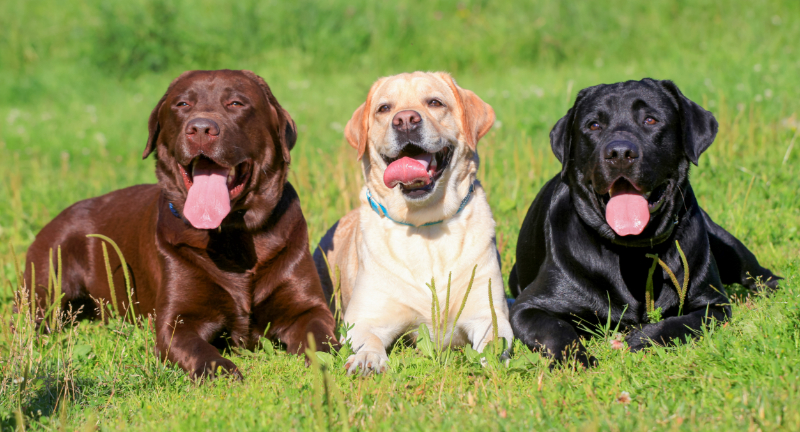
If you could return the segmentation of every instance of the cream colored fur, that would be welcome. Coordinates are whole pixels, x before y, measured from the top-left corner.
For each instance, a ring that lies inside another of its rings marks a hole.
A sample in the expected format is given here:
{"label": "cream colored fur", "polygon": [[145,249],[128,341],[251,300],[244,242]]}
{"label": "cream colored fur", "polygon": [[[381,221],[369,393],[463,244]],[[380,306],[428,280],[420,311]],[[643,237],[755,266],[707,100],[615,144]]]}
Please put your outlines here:
{"label": "cream colored fur", "polygon": [[[484,191],[476,177],[479,161],[476,149],[477,140],[489,130],[494,120],[494,111],[473,93],[458,87],[448,74],[415,72],[380,79],[373,85],[366,102],[355,112],[346,129],[347,140],[359,151],[365,183],[361,193],[361,206],[344,216],[320,242],[320,248],[326,251],[329,264],[340,268],[344,321],[353,325],[346,335],[355,352],[346,365],[350,373],[383,372],[388,366],[387,347],[400,336],[424,323],[431,327],[431,290],[425,285],[435,278],[441,310],[444,311],[448,274],[452,271],[452,278],[447,332],[445,342],[460,345],[470,342],[480,352],[492,338],[492,322],[488,296],[488,285],[491,278],[493,302],[497,318],[499,336],[511,343],[513,335],[508,319],[508,311],[495,241],[495,224]],[[389,154],[396,145],[390,121],[396,112],[411,109],[422,116],[423,140],[442,146],[453,145],[455,151],[447,168],[431,193],[423,199],[408,199],[400,190],[400,186],[390,189],[384,185],[383,174],[387,166],[381,154]],[[384,205],[391,218],[418,226],[428,222],[443,220],[440,224],[423,227],[409,227],[394,222],[372,210],[366,198],[367,187],[375,200]],[[450,329],[465,295],[472,269],[478,265],[473,287],[453,335]],[[319,248],[314,256],[329,300],[333,289]],[[468,203],[459,214],[458,210],[472,183],[476,186]],[[432,97],[444,102],[444,107],[431,107],[428,103]],[[381,105],[390,105],[390,111],[380,114],[378,110]]]}

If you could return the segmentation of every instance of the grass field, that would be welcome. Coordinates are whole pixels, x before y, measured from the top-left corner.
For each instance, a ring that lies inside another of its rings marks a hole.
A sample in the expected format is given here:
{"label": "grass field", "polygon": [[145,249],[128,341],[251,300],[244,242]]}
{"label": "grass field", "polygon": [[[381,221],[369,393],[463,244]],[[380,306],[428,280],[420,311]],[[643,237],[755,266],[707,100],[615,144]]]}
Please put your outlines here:
{"label": "grass field", "polygon": [[[63,2],[44,0],[36,2],[0,2],[0,322],[0,429],[5,430],[306,430],[800,430],[800,79],[800,4],[795,1],[600,1],[596,2],[486,1],[396,3],[367,1],[244,1],[227,3],[152,0]],[[446,70],[490,104],[498,114],[496,126],[478,145],[482,163],[479,174],[494,212],[504,271],[510,270],[521,220],[538,190],[560,168],[549,147],[548,130],[564,114],[581,88],[599,83],[649,77],[674,80],[688,96],[713,112],[721,124],[717,140],[692,171],[692,182],[701,204],[715,220],[745,242],[764,264],[786,278],[781,291],[770,297],[747,295],[735,286],[734,319],[686,345],[630,353],[610,348],[610,329],[587,345],[601,363],[595,370],[548,369],[545,360],[517,345],[511,367],[480,366],[459,349],[446,363],[407,346],[394,349],[390,373],[366,379],[347,377],[343,372],[344,355],[325,358],[328,374],[268,345],[258,351],[228,353],[247,377],[243,384],[224,380],[198,385],[170,365],[159,364],[152,354],[153,336],[146,324],[79,322],[53,335],[36,337],[22,315],[13,315],[11,304],[18,281],[16,269],[38,230],[71,203],[129,185],[155,181],[153,160],[141,161],[149,112],[177,73],[194,68],[248,68],[265,77],[300,128],[290,178],[300,195],[313,246],[332,223],[356,205],[362,181],[353,150],[344,142],[342,128],[378,76],[413,70]]]}

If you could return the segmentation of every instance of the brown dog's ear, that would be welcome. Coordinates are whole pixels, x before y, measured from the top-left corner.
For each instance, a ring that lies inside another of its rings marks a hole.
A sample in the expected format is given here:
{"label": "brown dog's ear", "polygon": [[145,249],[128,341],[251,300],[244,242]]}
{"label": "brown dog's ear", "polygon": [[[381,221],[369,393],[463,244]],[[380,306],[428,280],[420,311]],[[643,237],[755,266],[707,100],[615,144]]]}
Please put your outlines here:
{"label": "brown dog's ear", "polygon": [[277,118],[279,127],[277,133],[281,146],[282,157],[285,163],[289,164],[291,159],[290,153],[297,141],[297,131],[295,123],[287,111],[283,109],[271,91],[271,89],[263,78],[248,70],[242,70],[243,74],[258,84],[261,88],[264,94]]}
{"label": "brown dog's ear", "polygon": [[143,159],[145,159],[155,150],[160,130],[160,124],[158,118],[159,113],[165,101],[177,82],[195,71],[186,71],[173,80],[168,87],[165,93],[151,112],[148,122],[149,135],[146,147],[143,153]]}
{"label": "brown dog's ear", "polygon": [[287,163],[290,161],[290,157],[289,153],[293,148],[296,143],[297,139],[297,131],[296,124],[287,111],[281,108],[281,110],[285,124],[284,129],[282,136],[282,139],[285,143],[283,147],[284,149],[283,155],[284,159]]}
{"label": "brown dog's ear", "polygon": [[365,152],[368,140],[369,120],[370,122],[369,110],[372,104],[372,99],[375,92],[386,79],[385,77],[376,81],[371,87],[368,93],[366,101],[356,109],[351,118],[345,126],[344,135],[350,145],[357,150],[357,160],[360,160]]}
{"label": "brown dog's ear", "polygon": [[148,126],[149,134],[148,139],[142,158],[145,159],[155,150],[157,141],[160,131],[160,125],[158,119],[158,115],[161,108],[167,97],[169,90],[162,97],[151,112],[148,122]]}
{"label": "brown dog's ear", "polygon": [[479,97],[473,92],[459,87],[450,75],[443,72],[439,74],[440,78],[447,82],[454,94],[461,111],[461,121],[466,142],[471,149],[475,151],[477,147],[477,142],[490,130],[494,123],[496,118],[493,108]]}

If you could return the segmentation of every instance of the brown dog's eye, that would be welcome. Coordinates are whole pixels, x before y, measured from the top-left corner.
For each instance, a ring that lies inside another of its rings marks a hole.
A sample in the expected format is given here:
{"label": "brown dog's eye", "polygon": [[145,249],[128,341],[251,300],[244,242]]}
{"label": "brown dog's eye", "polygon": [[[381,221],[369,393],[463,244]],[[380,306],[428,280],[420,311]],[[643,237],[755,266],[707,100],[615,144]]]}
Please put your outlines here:
{"label": "brown dog's eye", "polygon": [[233,101],[229,103],[229,106],[244,106],[244,104],[242,102],[238,101]]}
{"label": "brown dog's eye", "polygon": [[433,99],[428,102],[428,103],[429,106],[434,107],[443,107],[444,105],[442,102],[436,99]]}
{"label": "brown dog's eye", "polygon": [[179,107],[188,106],[188,103],[182,101],[178,103],[175,105]]}
{"label": "brown dog's eye", "polygon": [[379,113],[388,112],[390,109],[389,105],[384,104],[379,107],[378,110]]}
{"label": "brown dog's eye", "polygon": [[655,119],[651,117],[647,117],[644,121],[645,124],[648,125],[654,125],[659,122]]}
{"label": "brown dog's eye", "polygon": [[589,129],[593,131],[596,131],[601,129],[601,127],[599,123],[597,122],[593,122],[589,125]]}

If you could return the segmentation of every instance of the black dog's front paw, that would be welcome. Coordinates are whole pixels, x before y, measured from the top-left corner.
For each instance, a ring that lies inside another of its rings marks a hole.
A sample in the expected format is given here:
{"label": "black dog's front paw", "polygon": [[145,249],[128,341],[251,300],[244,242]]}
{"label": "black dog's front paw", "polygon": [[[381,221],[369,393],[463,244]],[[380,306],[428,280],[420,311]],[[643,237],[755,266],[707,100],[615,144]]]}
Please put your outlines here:
{"label": "black dog's front paw", "polygon": [[747,278],[743,284],[746,288],[752,291],[765,291],[769,292],[779,289],[780,282],[783,278],[776,275],[767,269],[763,269],[762,274],[752,275],[749,272]]}
{"label": "black dog's front paw", "polygon": [[598,366],[599,363],[595,357],[588,354],[587,352],[582,351],[575,354],[575,358],[580,365],[587,369],[592,368]]}
{"label": "black dog's front paw", "polygon": [[205,362],[200,366],[195,368],[192,373],[191,376],[196,379],[202,379],[207,378],[212,379],[224,376],[228,376],[237,381],[243,381],[243,376],[236,365],[231,361],[221,357],[215,359]]}
{"label": "black dog's front paw", "polygon": [[780,285],[779,281],[784,279],[783,278],[775,275],[773,275],[762,283],[767,286],[766,287],[771,290],[776,290],[778,289]]}
{"label": "black dog's front paw", "polygon": [[599,363],[596,358],[592,356],[579,344],[578,346],[567,347],[555,355],[551,354],[548,350],[548,356],[553,359],[549,367],[552,371],[557,365],[572,366],[581,366],[585,369],[596,367]]}
{"label": "black dog's front paw", "polygon": [[630,351],[633,352],[639,351],[645,348],[650,345],[651,341],[650,337],[646,333],[640,329],[633,329],[631,333],[626,337],[626,342]]}

